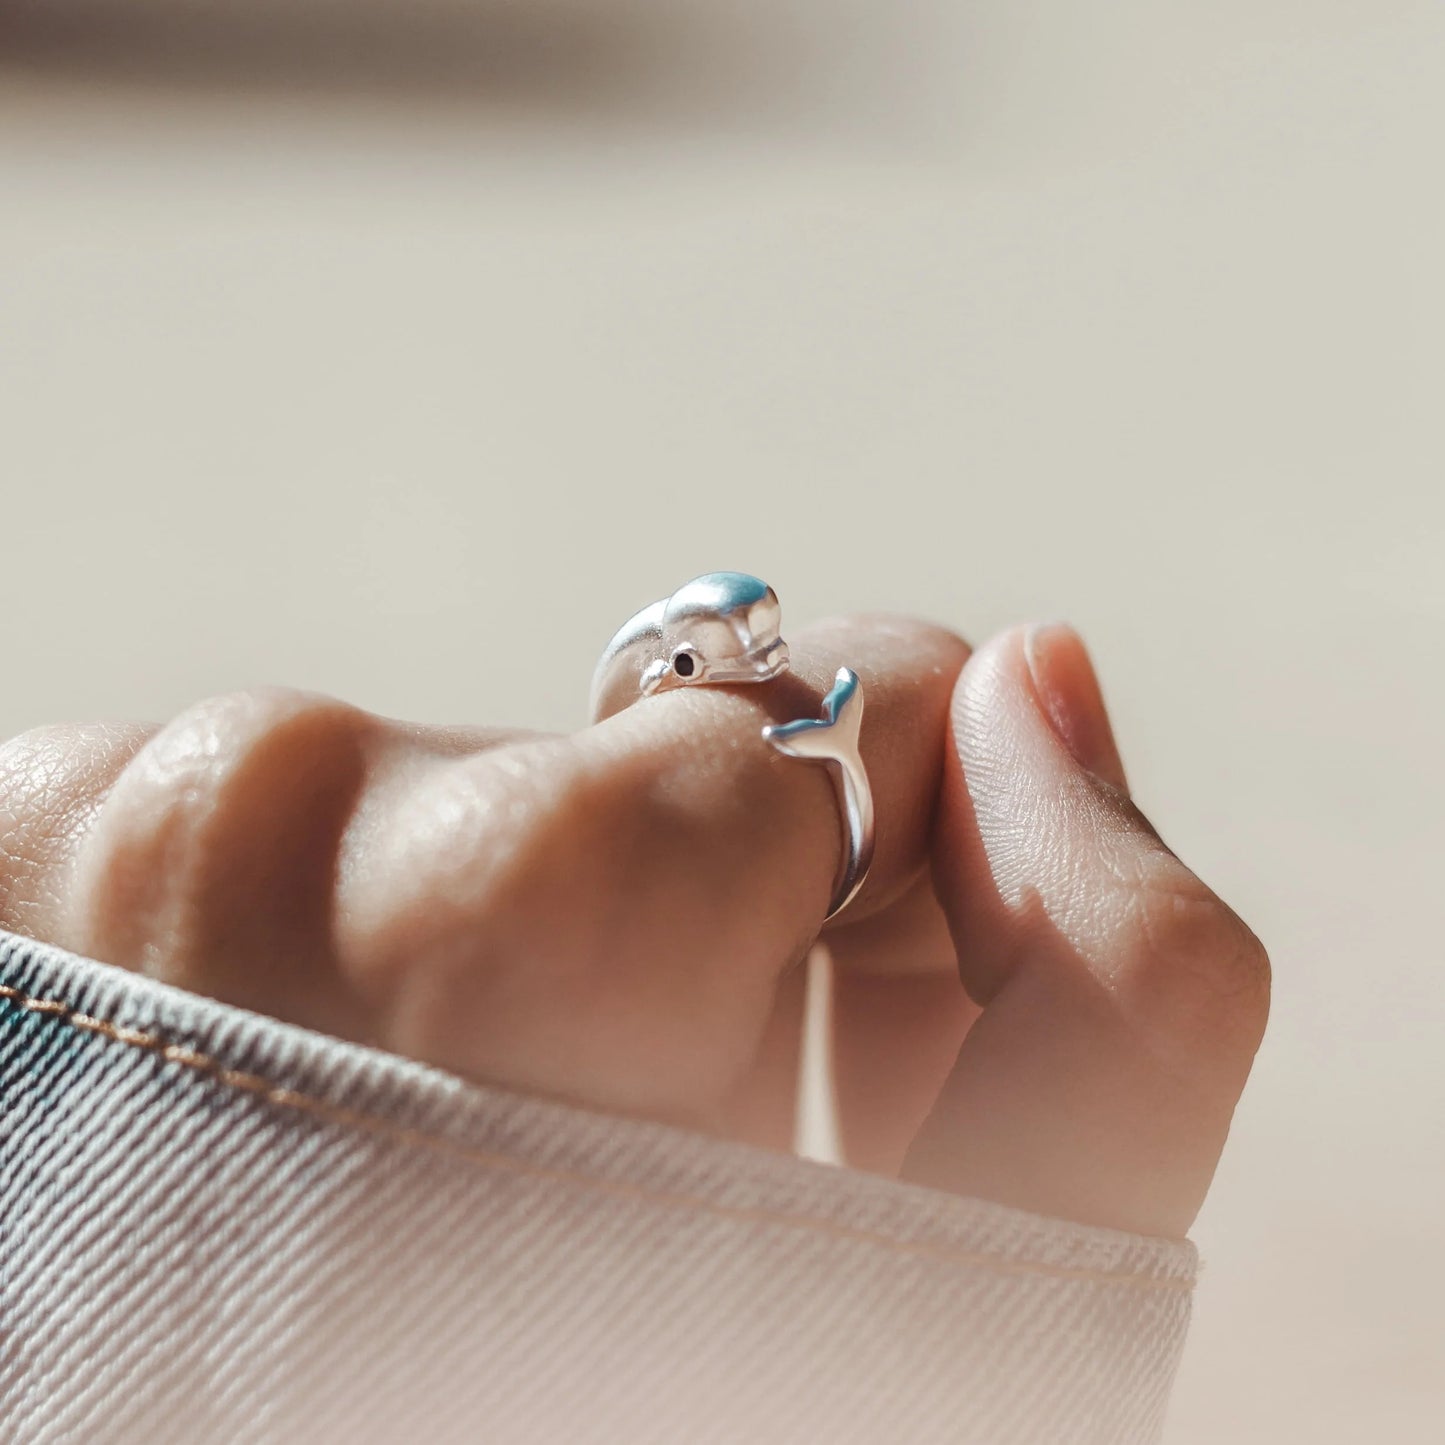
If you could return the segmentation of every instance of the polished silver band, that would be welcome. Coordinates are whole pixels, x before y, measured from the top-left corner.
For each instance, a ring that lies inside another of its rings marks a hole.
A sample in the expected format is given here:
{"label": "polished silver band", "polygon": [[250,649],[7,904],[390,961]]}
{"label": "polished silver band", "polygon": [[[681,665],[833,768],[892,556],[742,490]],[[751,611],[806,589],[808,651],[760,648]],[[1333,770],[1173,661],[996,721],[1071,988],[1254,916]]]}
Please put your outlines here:
{"label": "polished silver band", "polygon": [[[781,609],[775,592],[762,581],[745,573],[707,573],[636,614],[617,632],[600,659],[593,681],[592,712],[595,720],[654,693],[690,686],[753,684],[773,680],[789,667],[789,651],[781,636]],[[761,737],[786,756],[834,765],[845,843],[843,861],[825,922],[835,917],[861,889],[872,860],[875,838],[874,811],[870,784],[859,749],[864,694],[857,674],[844,666],[823,701],[823,716],[763,727]]]}

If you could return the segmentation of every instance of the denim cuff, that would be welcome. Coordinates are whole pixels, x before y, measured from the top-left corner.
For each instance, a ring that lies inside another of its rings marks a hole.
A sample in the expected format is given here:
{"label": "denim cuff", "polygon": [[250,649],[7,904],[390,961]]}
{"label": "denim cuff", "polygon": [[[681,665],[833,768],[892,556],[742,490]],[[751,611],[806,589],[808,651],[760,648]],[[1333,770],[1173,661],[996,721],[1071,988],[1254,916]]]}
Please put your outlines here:
{"label": "denim cuff", "polygon": [[22,1445],[43,1442],[539,1441],[660,1442],[1153,1442],[1187,1328],[1197,1258],[1192,1245],[1083,1226],[476,1084],[170,988],[17,936],[0,933],[0,1438]]}

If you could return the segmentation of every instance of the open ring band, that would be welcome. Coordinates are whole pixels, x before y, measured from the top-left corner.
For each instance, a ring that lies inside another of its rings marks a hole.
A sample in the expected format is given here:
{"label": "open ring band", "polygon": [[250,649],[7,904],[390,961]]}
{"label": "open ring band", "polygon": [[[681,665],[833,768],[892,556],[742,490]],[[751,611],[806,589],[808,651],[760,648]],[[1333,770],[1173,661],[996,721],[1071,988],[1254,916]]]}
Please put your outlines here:
{"label": "open ring band", "polygon": [[[617,632],[600,659],[592,686],[592,717],[653,694],[682,687],[766,683],[789,668],[789,651],[780,634],[781,609],[775,592],[758,578],[735,572],[717,572],[698,577],[664,599],[640,611]],[[785,756],[833,765],[845,840],[843,860],[825,922],[835,918],[861,889],[874,854],[875,828],[871,788],[858,746],[864,703],[861,681],[850,668],[842,667],[823,701],[823,716],[763,727],[761,737]]]}

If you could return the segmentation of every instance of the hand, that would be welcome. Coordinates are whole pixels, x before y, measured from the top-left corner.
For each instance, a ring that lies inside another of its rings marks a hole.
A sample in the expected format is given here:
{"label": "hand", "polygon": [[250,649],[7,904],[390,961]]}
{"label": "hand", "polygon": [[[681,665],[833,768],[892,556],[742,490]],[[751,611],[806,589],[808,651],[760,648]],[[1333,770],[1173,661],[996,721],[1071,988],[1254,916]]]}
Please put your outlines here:
{"label": "hand", "polygon": [[878,806],[878,851],[866,889],[826,934],[834,960],[838,1107],[849,1161],[1044,1212],[1164,1235],[1184,1232],[1203,1198],[1268,1010],[1268,966],[1254,935],[1169,852],[1132,804],[1092,670],[1077,636],[1063,628],[1008,632],[974,655],[953,635],[917,623],[862,618],[794,636],[795,675],[758,688],[682,690],[650,699],[569,738],[402,724],[307,694],[263,690],[204,701],[164,728],[103,725],[38,729],[0,748],[0,925],[216,998],[409,1055],[473,1077],[774,1143],[790,1137],[804,960],[827,908],[840,848],[837,807],[826,771],[781,757],[758,739],[761,724],[810,713],[840,663],[860,673],[867,697],[862,747]]}

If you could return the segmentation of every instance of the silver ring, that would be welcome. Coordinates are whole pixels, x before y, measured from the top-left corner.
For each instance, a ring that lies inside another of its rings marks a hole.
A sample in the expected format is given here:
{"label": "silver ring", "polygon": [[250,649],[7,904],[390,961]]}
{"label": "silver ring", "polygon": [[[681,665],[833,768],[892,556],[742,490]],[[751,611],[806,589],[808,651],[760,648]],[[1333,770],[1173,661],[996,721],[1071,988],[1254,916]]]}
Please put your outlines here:
{"label": "silver ring", "polygon": [[[615,634],[598,663],[592,687],[592,714],[595,721],[650,695],[683,687],[766,683],[789,669],[789,651],[780,634],[781,610],[775,591],[756,577],[736,572],[717,572],[698,577],[667,597],[640,611]],[[785,756],[833,765],[845,838],[845,853],[825,922],[835,918],[863,887],[874,852],[875,828],[871,788],[858,746],[865,700],[858,674],[843,666],[823,702],[823,716],[763,727],[761,737]]]}

